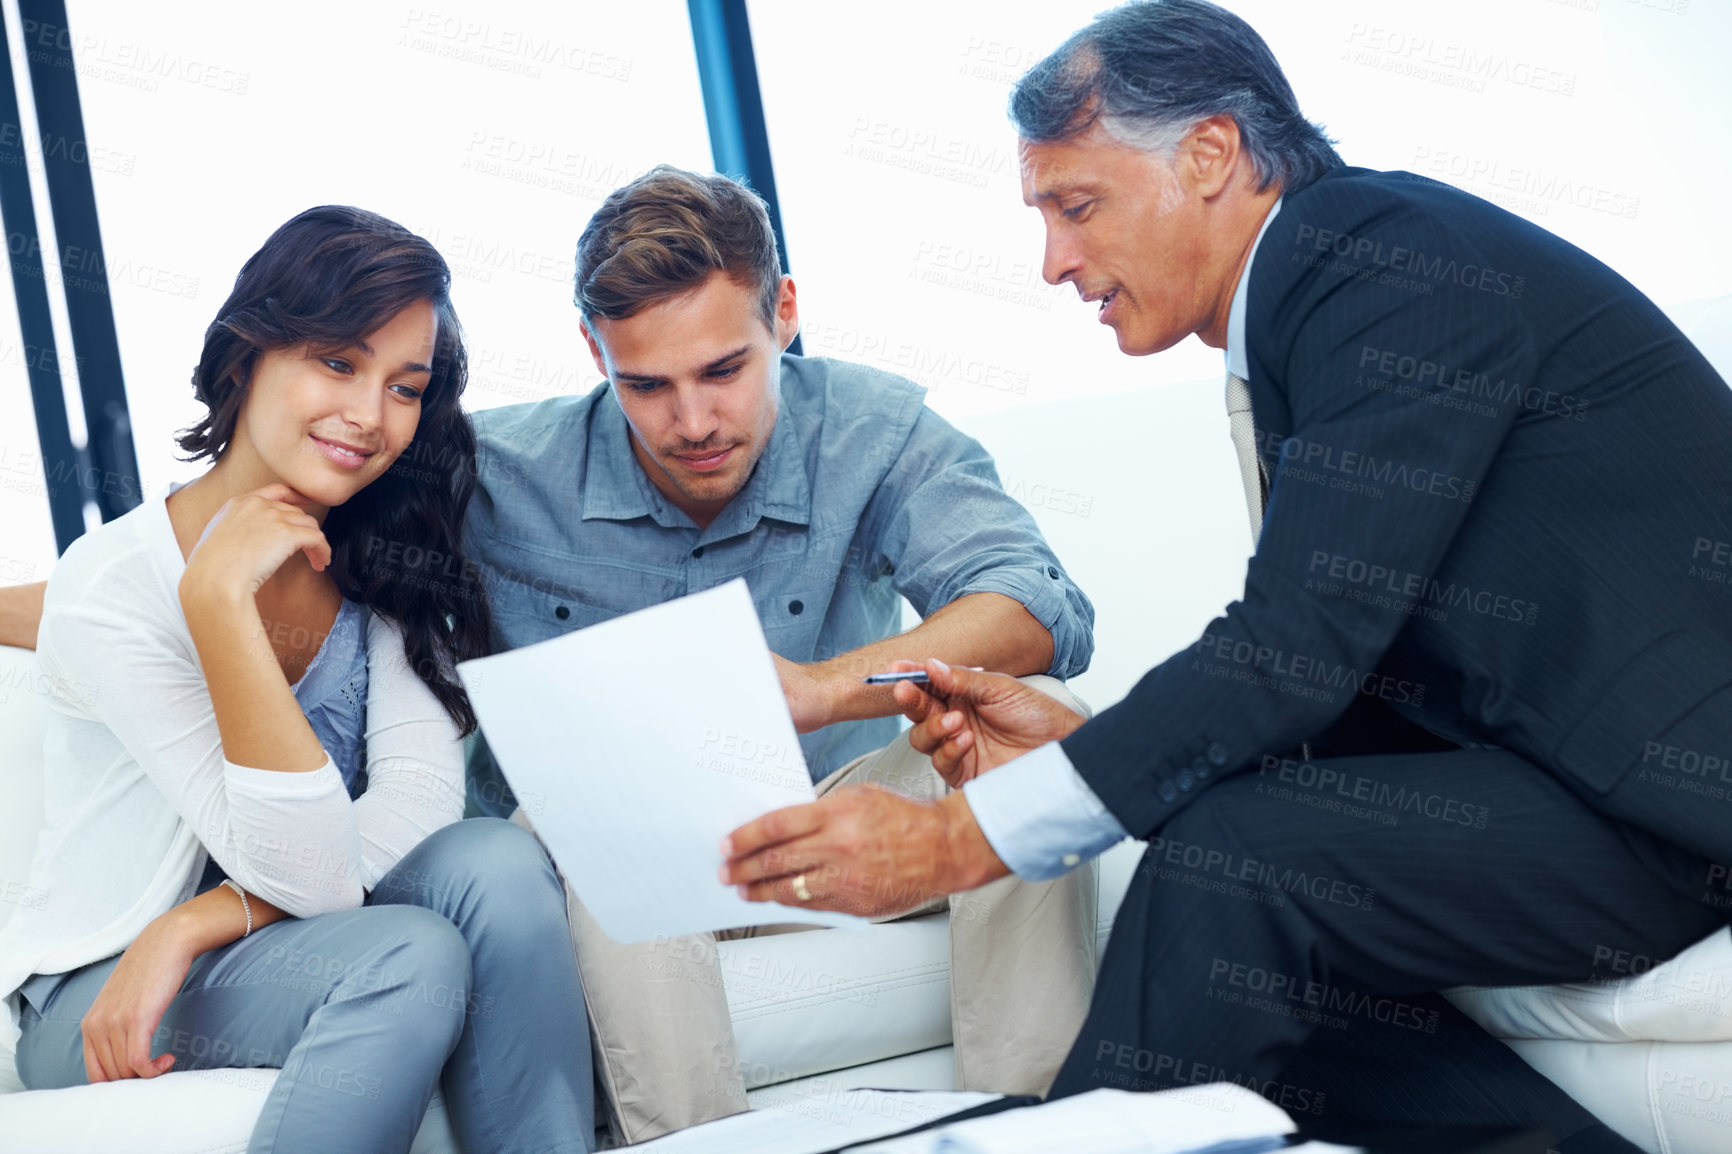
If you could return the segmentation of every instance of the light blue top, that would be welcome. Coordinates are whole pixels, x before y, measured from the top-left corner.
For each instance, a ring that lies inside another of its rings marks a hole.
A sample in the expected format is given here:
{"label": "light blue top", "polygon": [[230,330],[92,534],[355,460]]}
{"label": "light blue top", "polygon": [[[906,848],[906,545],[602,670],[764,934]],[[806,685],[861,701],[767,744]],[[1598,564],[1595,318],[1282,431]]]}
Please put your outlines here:
{"label": "light blue top", "polygon": [[[817,662],[900,632],[900,594],[923,616],[966,594],[991,590],[1017,599],[1053,635],[1052,675],[1068,679],[1086,670],[1093,651],[1093,608],[1049,548],[1028,512],[1002,489],[993,461],[983,448],[924,406],[922,389],[900,377],[846,361],[783,356],[780,407],[770,440],[746,486],[703,530],[655,489],[631,451],[629,427],[607,383],[588,394],[475,413],[479,441],[478,486],[465,523],[465,548],[484,568],[502,649],[522,646],[745,577],[772,650],[793,662]],[[814,780],[897,738],[897,717],[836,724],[800,738]],[[488,757],[471,759],[472,797],[509,799]]]}
{"label": "light blue top", "polygon": [[366,787],[364,738],[368,684],[366,629],[368,610],[358,602],[344,599],[328,635],[292,690],[316,736],[336,766],[352,799],[360,796]]}
{"label": "light blue top", "polygon": [[[1049,743],[968,783],[964,788],[973,816],[1000,859],[1018,876],[1028,880],[1049,880],[1100,854],[1127,836],[1125,829],[1080,776],[1058,742]],[[1236,288],[1229,312],[1226,362],[1228,371],[1249,381],[1248,359],[1245,342],[1248,283],[1257,248],[1282,205],[1279,198],[1264,220]]]}

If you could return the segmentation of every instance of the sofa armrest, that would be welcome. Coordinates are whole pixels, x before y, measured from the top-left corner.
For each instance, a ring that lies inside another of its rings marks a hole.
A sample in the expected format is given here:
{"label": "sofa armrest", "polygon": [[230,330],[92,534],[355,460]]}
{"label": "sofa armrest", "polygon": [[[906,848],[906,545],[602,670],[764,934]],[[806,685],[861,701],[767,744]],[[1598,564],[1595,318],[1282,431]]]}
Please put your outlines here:
{"label": "sofa armrest", "polygon": [[1609,981],[1521,987],[1469,987],[1446,992],[1446,996],[1474,1021],[1498,1038],[1600,1042],[1655,1041],[1690,1043],[1732,1041],[1732,929],[1721,929],[1670,960],[1657,964],[1646,958],[1611,955],[1603,960]]}

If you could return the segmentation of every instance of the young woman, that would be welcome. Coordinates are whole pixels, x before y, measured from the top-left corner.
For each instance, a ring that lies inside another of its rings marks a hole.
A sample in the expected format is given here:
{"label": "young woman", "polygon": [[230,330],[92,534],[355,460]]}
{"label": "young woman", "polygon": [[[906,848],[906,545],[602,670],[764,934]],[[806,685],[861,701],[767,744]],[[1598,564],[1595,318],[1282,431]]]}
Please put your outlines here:
{"label": "young woman", "polygon": [[192,383],[208,414],[179,440],[183,450],[215,462],[201,477],[80,538],[60,561],[49,584],[37,656],[52,691],[46,758],[48,827],[37,848],[31,884],[49,897],[0,929],[0,986],[17,1029],[18,1073],[33,1090],[208,1067],[281,1066],[252,1138],[252,1151],[407,1151],[441,1078],[453,1129],[467,1152],[587,1150],[593,1137],[590,1042],[559,879],[532,835],[496,818],[465,821],[461,739],[476,723],[453,664],[483,651],[491,628],[482,585],[461,551],[461,519],[474,484],[475,436],[459,405],[467,366],[444,261],[427,242],[379,216],[350,208],[320,207],[289,220],[246,264],[211,327]]}

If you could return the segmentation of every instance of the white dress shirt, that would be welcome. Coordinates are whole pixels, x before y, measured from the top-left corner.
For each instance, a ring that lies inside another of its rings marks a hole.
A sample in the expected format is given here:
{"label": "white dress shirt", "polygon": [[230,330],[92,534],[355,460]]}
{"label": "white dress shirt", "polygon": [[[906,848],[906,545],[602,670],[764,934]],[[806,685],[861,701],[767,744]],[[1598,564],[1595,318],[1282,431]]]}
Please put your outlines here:
{"label": "white dress shirt", "polygon": [[[1033,881],[1049,880],[1100,854],[1127,836],[1126,830],[1086,784],[1057,742],[1048,743],[965,784],[964,792],[977,823],[999,857],[1019,877]],[[1264,219],[1237,285],[1229,313],[1226,356],[1227,371],[1249,381],[1245,335],[1248,283],[1257,248],[1282,205],[1279,198]]]}

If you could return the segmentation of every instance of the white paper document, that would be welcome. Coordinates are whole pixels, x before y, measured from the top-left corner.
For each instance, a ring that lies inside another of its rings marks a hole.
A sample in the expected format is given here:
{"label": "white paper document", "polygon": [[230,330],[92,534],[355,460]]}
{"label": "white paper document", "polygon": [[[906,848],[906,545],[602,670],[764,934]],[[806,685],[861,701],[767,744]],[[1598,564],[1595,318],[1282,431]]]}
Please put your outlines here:
{"label": "white paper document", "polygon": [[785,1100],[768,1102],[748,1112],[697,1126],[627,1148],[637,1154],[815,1154],[901,1132],[995,1099],[1001,1095],[978,1092],[907,1092],[866,1089],[850,1089],[818,1094],[788,1095]]}
{"label": "white paper document", "polygon": [[867,925],[861,918],[775,904],[747,902],[718,880],[722,837],[770,810],[814,800],[815,794],[770,653],[744,580],[627,615],[536,645],[459,664],[458,669],[496,760],[517,798],[570,884],[606,934],[620,943],[764,924]]}
{"label": "white paper document", "polygon": [[1102,1089],[1040,1105],[1012,1110],[862,1147],[857,1154],[1052,1154],[1176,1154],[1206,1150],[1248,1152],[1279,1148],[1296,1126],[1284,1111],[1250,1090],[1229,1082],[1150,1093]]}

